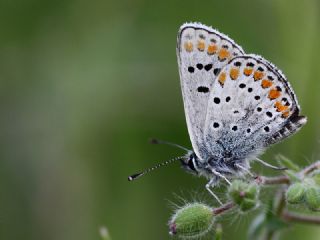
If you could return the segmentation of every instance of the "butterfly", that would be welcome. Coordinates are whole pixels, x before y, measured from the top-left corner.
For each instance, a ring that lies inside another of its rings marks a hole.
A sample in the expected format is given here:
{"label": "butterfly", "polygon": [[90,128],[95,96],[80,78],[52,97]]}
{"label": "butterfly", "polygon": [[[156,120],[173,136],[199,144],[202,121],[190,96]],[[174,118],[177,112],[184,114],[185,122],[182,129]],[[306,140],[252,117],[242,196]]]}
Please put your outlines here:
{"label": "butterfly", "polygon": [[242,48],[227,36],[212,28],[199,23],[186,23],[180,27],[177,39],[177,54],[181,87],[187,126],[193,150],[189,150],[186,156],[180,157],[160,164],[139,174],[132,175],[130,180],[158,167],[179,159],[186,170],[197,175],[206,177],[210,180],[206,185],[207,190],[221,203],[211,189],[222,179],[230,183],[229,178],[249,172],[251,160],[256,160],[268,166],[273,167],[258,158],[268,147],[285,139],[300,130],[302,126],[306,124],[307,120],[306,116],[300,116],[300,108],[293,90],[283,73],[274,65],[262,57],[254,54],[246,54]]}

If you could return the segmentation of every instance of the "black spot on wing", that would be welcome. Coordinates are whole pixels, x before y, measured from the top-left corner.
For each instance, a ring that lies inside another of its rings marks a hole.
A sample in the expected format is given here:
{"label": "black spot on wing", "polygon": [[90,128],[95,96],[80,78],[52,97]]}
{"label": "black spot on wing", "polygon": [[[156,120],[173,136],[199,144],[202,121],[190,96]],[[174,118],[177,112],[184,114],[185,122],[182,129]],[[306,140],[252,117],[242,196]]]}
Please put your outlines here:
{"label": "black spot on wing", "polygon": [[197,89],[198,92],[203,93],[208,93],[209,92],[209,88],[204,86],[199,86]]}

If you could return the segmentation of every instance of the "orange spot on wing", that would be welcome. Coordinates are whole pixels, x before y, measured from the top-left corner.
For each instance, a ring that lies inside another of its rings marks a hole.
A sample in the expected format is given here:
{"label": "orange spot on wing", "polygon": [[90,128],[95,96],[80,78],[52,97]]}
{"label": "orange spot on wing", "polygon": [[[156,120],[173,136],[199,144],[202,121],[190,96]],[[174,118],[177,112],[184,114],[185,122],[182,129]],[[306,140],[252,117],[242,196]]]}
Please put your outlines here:
{"label": "orange spot on wing", "polygon": [[263,78],[264,74],[263,72],[259,71],[255,71],[254,74],[254,79],[255,81],[260,80]]}
{"label": "orange spot on wing", "polygon": [[289,110],[285,112],[281,115],[283,116],[281,117],[286,118],[289,116],[290,112]]}
{"label": "orange spot on wing", "polygon": [[198,46],[197,46],[199,51],[204,51],[205,47],[205,42],[203,40],[199,40],[198,42]]}
{"label": "orange spot on wing", "polygon": [[262,79],[261,86],[264,88],[268,88],[272,86],[274,84],[270,81],[265,79],[263,81]]}
{"label": "orange spot on wing", "polygon": [[230,71],[230,76],[232,80],[234,80],[238,78],[239,74],[239,69],[237,68],[232,68]]}
{"label": "orange spot on wing", "polygon": [[224,83],[226,79],[226,74],[227,73],[224,72],[220,73],[219,78],[218,80],[221,85],[224,85]]}
{"label": "orange spot on wing", "polygon": [[217,51],[217,46],[213,44],[211,45],[209,45],[207,51],[208,54],[211,55],[216,53]]}
{"label": "orange spot on wing", "polygon": [[251,68],[245,68],[244,70],[244,74],[247,76],[251,75],[253,71],[253,69]]}
{"label": "orange spot on wing", "polygon": [[287,110],[288,110],[288,106],[283,105],[280,101],[278,101],[274,104],[276,105],[274,105],[278,112],[283,112]]}
{"label": "orange spot on wing", "polygon": [[281,93],[281,92],[276,89],[273,89],[269,91],[269,93],[268,97],[272,100],[277,98],[280,97]]}
{"label": "orange spot on wing", "polygon": [[192,42],[188,41],[190,42],[185,42],[184,47],[187,52],[189,52],[193,51],[193,46]]}
{"label": "orange spot on wing", "polygon": [[222,48],[220,49],[218,55],[219,53],[219,59],[225,59],[229,57],[230,55],[229,51],[224,48]]}

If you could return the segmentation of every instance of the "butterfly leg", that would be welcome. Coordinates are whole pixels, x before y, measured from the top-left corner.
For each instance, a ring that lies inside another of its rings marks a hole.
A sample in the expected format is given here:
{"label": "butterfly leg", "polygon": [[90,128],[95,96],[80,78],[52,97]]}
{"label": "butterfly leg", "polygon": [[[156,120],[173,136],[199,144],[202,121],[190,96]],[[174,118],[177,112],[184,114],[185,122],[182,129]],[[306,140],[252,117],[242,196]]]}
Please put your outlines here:
{"label": "butterfly leg", "polygon": [[217,182],[216,178],[212,178],[206,185],[207,186],[205,186],[207,190],[217,201],[221,206],[223,204],[218,197],[214,193],[210,188],[215,186],[216,181]]}
{"label": "butterfly leg", "polygon": [[231,183],[225,176],[218,172],[213,169],[211,169],[212,173],[219,177],[223,179],[230,185],[231,185]]}
{"label": "butterfly leg", "polygon": [[255,176],[249,171],[250,170],[246,168],[239,164],[235,164],[236,166],[237,167],[242,170],[250,176],[250,177],[255,178]]}
{"label": "butterfly leg", "polygon": [[255,160],[265,166],[275,170],[287,170],[287,168],[285,167],[280,167],[274,166],[258,158],[255,158]]}

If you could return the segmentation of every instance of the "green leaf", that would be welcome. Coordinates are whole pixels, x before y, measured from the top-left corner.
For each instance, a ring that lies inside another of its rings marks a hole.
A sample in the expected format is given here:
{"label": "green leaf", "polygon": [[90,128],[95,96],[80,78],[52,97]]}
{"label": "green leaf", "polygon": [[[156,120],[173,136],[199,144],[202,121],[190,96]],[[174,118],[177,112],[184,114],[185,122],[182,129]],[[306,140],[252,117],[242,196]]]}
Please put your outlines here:
{"label": "green leaf", "polygon": [[293,162],[288,158],[280,154],[276,155],[276,160],[278,161],[279,165],[282,165],[280,166],[285,167],[296,172],[298,172],[300,169],[300,167],[296,164]]}

